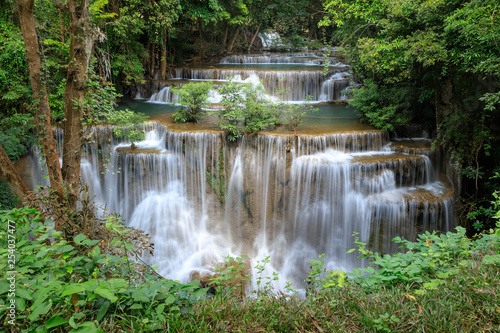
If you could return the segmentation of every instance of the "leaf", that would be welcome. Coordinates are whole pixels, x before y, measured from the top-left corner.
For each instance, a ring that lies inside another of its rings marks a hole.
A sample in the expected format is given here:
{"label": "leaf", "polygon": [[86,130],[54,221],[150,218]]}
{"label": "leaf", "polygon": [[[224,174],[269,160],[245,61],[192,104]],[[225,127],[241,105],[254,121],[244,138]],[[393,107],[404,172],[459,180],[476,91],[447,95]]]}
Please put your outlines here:
{"label": "leaf", "polygon": [[29,300],[33,299],[32,298],[31,293],[27,290],[26,289],[19,286],[18,285],[15,291],[15,295],[22,298]]}
{"label": "leaf", "polygon": [[115,302],[119,299],[118,298],[114,293],[115,292],[108,287],[104,286],[98,286],[94,291],[94,293],[109,300],[114,303]]}
{"label": "leaf", "polygon": [[86,289],[85,288],[83,285],[79,284],[72,284],[68,286],[67,286],[61,296],[62,297],[73,294],[82,292]]}
{"label": "leaf", "polygon": [[135,303],[129,308],[132,309],[142,309],[142,305],[139,303]]}
{"label": "leaf", "polygon": [[6,293],[10,288],[10,284],[8,282],[4,281],[0,281],[0,295]]}
{"label": "leaf", "polygon": [[161,304],[157,306],[155,310],[158,316],[162,313],[163,313],[165,306],[165,304]]}
{"label": "leaf", "polygon": [[169,295],[165,301],[165,304],[169,305],[173,303],[174,303],[175,299],[175,296],[171,295]]}
{"label": "leaf", "polygon": [[98,333],[98,331],[93,322],[84,322],[76,328],[71,330],[69,333]]}
{"label": "leaf", "polygon": [[45,314],[49,311],[52,306],[52,302],[50,299],[49,302],[43,303],[34,309],[33,308],[33,312],[28,316],[28,319],[32,322],[36,320],[40,315],[44,315]]}
{"label": "leaf", "polygon": [[77,236],[73,238],[73,239],[76,244],[80,244],[82,241],[86,239],[86,236],[82,234],[78,234]]}
{"label": "leaf", "polygon": [[68,323],[68,320],[65,319],[59,316],[54,316],[48,320],[47,321],[44,326],[48,329],[62,325]]}
{"label": "leaf", "polygon": [[496,254],[497,255],[485,255],[482,260],[481,262],[484,264],[500,264],[500,255]]}
{"label": "leaf", "polygon": [[104,317],[108,310],[110,306],[110,302],[105,301],[99,310],[97,315],[96,318],[97,321],[101,321],[103,317]]}

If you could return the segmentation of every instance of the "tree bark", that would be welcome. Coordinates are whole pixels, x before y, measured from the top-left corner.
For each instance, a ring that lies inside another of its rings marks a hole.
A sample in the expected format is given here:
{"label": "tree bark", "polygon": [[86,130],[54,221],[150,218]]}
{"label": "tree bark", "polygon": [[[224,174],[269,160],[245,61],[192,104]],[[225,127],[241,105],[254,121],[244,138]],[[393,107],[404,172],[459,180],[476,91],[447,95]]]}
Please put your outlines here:
{"label": "tree bark", "polygon": [[240,28],[238,27],[237,27],[230,39],[229,42],[228,46],[228,50],[227,53],[231,53],[234,45],[235,40],[239,32]]}
{"label": "tree bark", "polygon": [[151,48],[150,65],[150,79],[154,79],[155,73],[155,47],[154,43],[151,43]]}
{"label": "tree bark", "polygon": [[166,79],[167,75],[166,73],[167,69],[167,41],[166,34],[164,34],[163,42],[162,45],[161,62],[160,69],[161,79]]}
{"label": "tree bark", "polygon": [[16,196],[23,200],[27,197],[32,197],[31,193],[23,181],[18,172],[9,158],[1,143],[0,146],[0,177],[9,183],[12,187]]}
{"label": "tree bark", "polygon": [[259,32],[261,25],[261,24],[260,22],[254,34],[253,35],[249,44],[248,51],[248,53],[250,53],[251,49],[256,38]]}
{"label": "tree bark", "polygon": [[226,26],[222,41],[221,48],[221,53],[224,53],[225,51],[226,44],[228,35],[228,25],[226,22]]}
{"label": "tree bark", "polygon": [[38,36],[35,27],[35,23],[33,13],[34,0],[18,0],[17,5],[22,33],[25,44],[25,49],[29,70],[30,80],[35,101],[35,124],[40,140],[45,157],[51,186],[59,195],[62,199],[63,193],[63,179],[59,162],[59,158],[52,132],[50,108],[45,84],[42,80],[41,73],[41,61],[39,51]]}
{"label": "tree bark", "polygon": [[87,5],[88,0],[68,0],[68,6],[71,17],[70,29],[71,33],[70,38],[70,61],[68,67],[67,79],[64,97],[65,105],[64,137],[63,154],[62,173],[68,195],[68,210],[75,211],[78,198],[80,179],[81,150],[82,138],[82,127],[83,109],[85,97],[87,74],[90,57],[93,44],[90,21],[89,11]]}

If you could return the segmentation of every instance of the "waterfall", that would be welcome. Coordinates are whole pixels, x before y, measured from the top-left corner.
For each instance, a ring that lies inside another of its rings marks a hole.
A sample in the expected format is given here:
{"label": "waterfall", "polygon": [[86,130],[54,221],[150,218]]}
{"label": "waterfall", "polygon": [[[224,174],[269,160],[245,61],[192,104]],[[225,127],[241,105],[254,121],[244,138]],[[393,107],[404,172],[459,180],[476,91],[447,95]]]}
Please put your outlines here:
{"label": "waterfall", "polygon": [[261,40],[262,44],[265,48],[281,46],[283,45],[281,41],[281,39],[278,33],[274,32],[260,32],[259,31],[258,36]]}
{"label": "waterfall", "polygon": [[313,53],[283,54],[276,54],[268,53],[270,54],[246,55],[233,55],[223,58],[220,63],[223,64],[296,64],[316,66],[324,65],[326,60],[328,60],[329,64],[334,67],[340,67],[344,65],[337,61],[335,57],[327,57],[319,56]]}
{"label": "waterfall", "polygon": [[148,102],[153,103],[172,103],[178,100],[178,96],[171,91],[171,86],[167,86],[162,89],[158,92],[157,93],[153,93],[149,99]]}
{"label": "waterfall", "polygon": [[[229,143],[222,133],[200,132],[171,132],[165,125],[150,123],[144,126],[147,133],[144,141],[136,143],[137,148],[131,150],[129,141],[113,137],[113,127],[97,127],[93,129],[93,141],[85,145],[82,163],[82,183],[89,183],[89,191],[111,211],[120,213],[128,225],[146,231],[155,245],[155,257],[146,255],[144,259],[154,265],[162,276],[187,282],[193,274],[210,272],[227,255],[248,254],[253,267],[267,256],[272,256],[264,274],[279,272],[281,278],[274,287],[283,289],[286,281],[292,282],[296,288],[301,288],[309,270],[309,262],[324,252],[326,268],[349,270],[364,265],[355,255],[346,252],[354,246],[352,234],[358,232],[361,241],[366,242],[371,249],[387,253],[397,251],[396,246],[389,241],[398,235],[413,240],[417,233],[432,229],[448,231],[456,224],[453,212],[453,188],[440,181],[430,154],[420,149],[405,153],[396,146],[389,146],[387,133],[380,131],[338,133],[316,136],[270,135],[260,134],[243,137],[238,143]],[[62,145],[62,132],[57,129],[58,147]],[[36,173],[40,179],[43,172],[39,169]]]}

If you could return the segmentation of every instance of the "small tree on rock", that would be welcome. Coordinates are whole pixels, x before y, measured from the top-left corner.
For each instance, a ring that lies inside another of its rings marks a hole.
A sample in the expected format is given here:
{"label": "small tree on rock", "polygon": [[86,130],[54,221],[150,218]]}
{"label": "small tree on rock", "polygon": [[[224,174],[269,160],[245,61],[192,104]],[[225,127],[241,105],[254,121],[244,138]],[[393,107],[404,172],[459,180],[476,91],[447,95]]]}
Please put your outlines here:
{"label": "small tree on rock", "polygon": [[174,120],[177,122],[194,122],[198,123],[205,114],[206,113],[205,108],[210,104],[208,100],[209,96],[209,92],[212,87],[212,82],[205,82],[195,83],[191,82],[191,83],[173,88],[172,91],[179,96],[178,103],[182,105],[182,108],[177,112],[173,114]]}

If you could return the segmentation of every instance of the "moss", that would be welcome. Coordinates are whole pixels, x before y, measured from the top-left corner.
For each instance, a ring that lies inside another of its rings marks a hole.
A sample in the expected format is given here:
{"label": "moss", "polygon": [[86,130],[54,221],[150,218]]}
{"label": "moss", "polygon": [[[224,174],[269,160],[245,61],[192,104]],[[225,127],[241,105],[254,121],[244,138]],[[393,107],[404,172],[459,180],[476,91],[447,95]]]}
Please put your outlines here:
{"label": "moss", "polygon": [[215,165],[213,171],[209,165],[206,176],[208,184],[212,187],[213,190],[219,199],[221,203],[224,203],[226,198],[226,186],[225,167],[224,160],[223,147],[221,147],[218,160]]}

